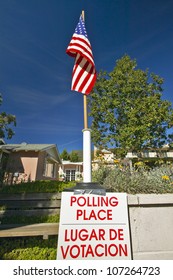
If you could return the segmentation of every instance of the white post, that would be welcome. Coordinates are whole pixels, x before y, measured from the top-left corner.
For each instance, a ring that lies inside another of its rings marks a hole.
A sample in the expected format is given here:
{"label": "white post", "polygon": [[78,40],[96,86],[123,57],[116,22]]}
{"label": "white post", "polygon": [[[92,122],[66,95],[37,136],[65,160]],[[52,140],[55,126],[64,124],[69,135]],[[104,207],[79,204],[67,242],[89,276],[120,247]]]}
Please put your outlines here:
{"label": "white post", "polygon": [[83,129],[83,161],[83,182],[86,183],[91,183],[92,179],[91,178],[91,130],[87,128],[85,129]]}
{"label": "white post", "polygon": [[[83,138],[83,182],[86,183],[91,183],[92,179],[91,178],[91,131],[88,127],[88,121],[87,96],[86,94],[83,95],[84,109],[84,121]],[[84,11],[82,11],[82,16],[84,21]]]}

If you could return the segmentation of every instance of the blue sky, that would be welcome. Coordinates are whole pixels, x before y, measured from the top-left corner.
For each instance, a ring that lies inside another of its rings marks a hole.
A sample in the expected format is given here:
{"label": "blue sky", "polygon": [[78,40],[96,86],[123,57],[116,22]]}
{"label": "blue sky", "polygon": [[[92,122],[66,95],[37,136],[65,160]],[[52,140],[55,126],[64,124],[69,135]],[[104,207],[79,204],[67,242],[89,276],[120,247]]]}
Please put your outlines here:
{"label": "blue sky", "polygon": [[138,67],[143,70],[148,69],[164,78],[164,87],[163,98],[173,102],[173,0],[91,0],[0,0],[0,91],[3,97],[3,103],[0,110],[16,115],[17,123],[15,130],[15,136],[7,143],[37,143],[56,144],[60,152],[65,148],[69,151],[82,148],[83,110],[83,94],[71,91],[71,75],[74,62],[65,52],[77,24],[81,11],[84,10],[87,33],[92,46],[97,71],[102,70],[111,71],[115,65],[115,61],[120,58],[126,53],[137,60]]}

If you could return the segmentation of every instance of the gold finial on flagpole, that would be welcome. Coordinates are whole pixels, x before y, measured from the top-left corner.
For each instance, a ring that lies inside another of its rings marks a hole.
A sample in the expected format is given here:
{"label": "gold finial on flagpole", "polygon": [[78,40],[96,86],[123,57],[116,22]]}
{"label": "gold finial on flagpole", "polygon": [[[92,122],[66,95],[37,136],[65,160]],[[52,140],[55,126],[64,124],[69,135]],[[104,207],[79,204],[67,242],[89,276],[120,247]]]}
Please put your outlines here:
{"label": "gold finial on flagpole", "polygon": [[83,20],[84,21],[85,21],[85,17],[84,10],[82,10],[82,15],[81,13]]}

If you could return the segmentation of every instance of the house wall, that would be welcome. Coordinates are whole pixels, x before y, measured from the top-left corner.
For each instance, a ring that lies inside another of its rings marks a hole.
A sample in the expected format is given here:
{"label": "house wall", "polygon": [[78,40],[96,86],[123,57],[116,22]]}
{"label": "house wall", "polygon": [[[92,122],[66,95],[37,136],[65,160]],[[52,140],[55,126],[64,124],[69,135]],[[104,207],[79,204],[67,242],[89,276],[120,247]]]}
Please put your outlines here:
{"label": "house wall", "polygon": [[55,145],[48,145],[48,148],[44,147],[47,145],[38,146],[40,145],[26,145],[22,145],[21,149],[20,151],[20,147],[12,145],[11,148],[7,147],[9,150],[9,154],[8,161],[7,165],[5,169],[5,175],[3,181],[6,184],[10,184],[24,182],[47,179],[48,180],[54,179],[58,179],[58,174],[59,162],[61,162],[58,152]]}
{"label": "house wall", "polygon": [[27,176],[25,178],[26,181],[35,181],[36,179],[36,173],[38,161],[38,153],[29,152],[29,156],[27,152],[27,157],[22,155],[21,160],[23,164],[25,173]]}
{"label": "house wall", "polygon": [[38,153],[36,152],[26,152],[23,151],[19,152],[14,152],[9,155],[9,158],[7,164],[5,176],[4,180],[6,184],[17,183],[24,181],[34,181],[36,177],[36,173],[38,160]]}
{"label": "house wall", "polygon": [[36,171],[36,180],[43,180],[44,178],[44,171],[45,161],[46,153],[45,151],[43,152],[39,152],[38,157],[38,163]]}
{"label": "house wall", "polygon": [[[41,151],[43,152],[39,152],[38,161],[36,177],[36,180],[45,180],[58,179],[58,172],[59,164],[54,161],[50,162],[52,161],[46,163],[46,159],[47,155],[48,155],[46,151]],[[52,163],[54,166],[53,178],[52,176]],[[49,157],[50,155],[55,156],[54,154],[49,152]],[[47,174],[45,174],[46,172],[45,172],[47,168]]]}
{"label": "house wall", "polygon": [[82,167],[83,166],[79,165],[75,164],[77,165],[71,164],[66,165],[68,164],[64,165],[63,169],[64,167],[64,170],[67,170],[72,169],[78,171],[82,171]]}
{"label": "house wall", "polygon": [[137,195],[128,195],[129,216],[130,224],[131,237],[133,253],[133,259],[138,260],[146,259],[147,260],[173,260],[173,194],[141,194]]}

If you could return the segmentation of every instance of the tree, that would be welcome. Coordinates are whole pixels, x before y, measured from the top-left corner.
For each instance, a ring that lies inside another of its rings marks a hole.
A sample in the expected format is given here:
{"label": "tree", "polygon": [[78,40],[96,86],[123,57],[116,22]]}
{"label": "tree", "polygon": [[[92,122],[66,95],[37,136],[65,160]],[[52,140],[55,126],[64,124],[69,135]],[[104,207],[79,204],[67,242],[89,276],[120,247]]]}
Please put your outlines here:
{"label": "tree", "polygon": [[140,150],[146,147],[160,147],[168,141],[167,129],[173,127],[173,110],[170,102],[166,100],[162,100],[162,94],[163,90],[162,86],[163,82],[162,78],[152,73],[150,75],[148,70],[144,71],[136,68],[137,66],[136,60],[132,60],[128,55],[124,55],[121,59],[117,60],[116,65],[112,72],[109,73],[101,71],[98,76],[97,82],[92,93],[90,95],[89,105],[90,107],[90,115],[93,119],[91,127],[92,131],[92,137],[94,144],[101,148],[116,148],[120,156],[124,156],[129,150],[142,151]]}
{"label": "tree", "polygon": [[73,152],[75,152],[78,156],[78,162],[82,162],[83,160],[83,150],[73,150]]}
{"label": "tree", "polygon": [[[8,114],[4,112],[1,112],[0,115],[0,138],[4,138],[11,139],[14,134],[14,131],[8,126],[12,124],[15,126],[16,126],[16,117],[14,115]],[[2,105],[2,101],[3,101],[1,94],[0,96],[0,105]]]}
{"label": "tree", "polygon": [[61,154],[61,156],[60,154],[61,159],[65,160],[69,160],[70,158],[70,156],[66,149],[64,149]]}
{"label": "tree", "polygon": [[73,151],[72,151],[70,155],[70,158],[71,162],[78,162],[79,160],[79,158],[77,152]]}

